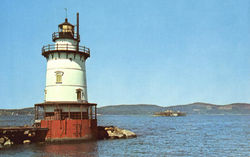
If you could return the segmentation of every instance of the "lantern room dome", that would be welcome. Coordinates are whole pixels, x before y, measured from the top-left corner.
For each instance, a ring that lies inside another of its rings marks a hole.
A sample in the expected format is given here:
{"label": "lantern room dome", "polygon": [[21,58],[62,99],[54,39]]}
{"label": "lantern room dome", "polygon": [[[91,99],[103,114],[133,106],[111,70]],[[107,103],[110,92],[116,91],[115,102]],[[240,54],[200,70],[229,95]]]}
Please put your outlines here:
{"label": "lantern room dome", "polygon": [[59,32],[63,31],[61,32],[70,31],[74,31],[74,25],[73,25],[69,23],[67,18],[65,18],[65,22],[61,24],[58,25],[59,31]]}
{"label": "lantern room dome", "polygon": [[64,21],[61,25],[60,23],[59,26],[64,25],[69,25],[73,26],[73,25],[69,23],[67,18],[65,18],[65,23]]}

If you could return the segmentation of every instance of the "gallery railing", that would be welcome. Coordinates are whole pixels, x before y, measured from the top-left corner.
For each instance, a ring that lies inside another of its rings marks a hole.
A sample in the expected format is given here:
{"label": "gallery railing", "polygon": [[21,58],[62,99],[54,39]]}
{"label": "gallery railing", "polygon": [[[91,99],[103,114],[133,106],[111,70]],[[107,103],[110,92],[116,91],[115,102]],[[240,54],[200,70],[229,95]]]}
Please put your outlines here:
{"label": "gallery railing", "polygon": [[72,39],[80,41],[80,34],[78,39],[77,37],[77,33],[69,32],[54,32],[52,35],[52,40],[54,41],[61,38],[65,38]]}
{"label": "gallery railing", "polygon": [[80,51],[78,52],[83,53],[90,54],[90,49],[84,46],[79,46],[77,50],[77,45],[63,44],[49,44],[51,45],[46,45],[42,47],[42,53],[43,53],[51,51]]}

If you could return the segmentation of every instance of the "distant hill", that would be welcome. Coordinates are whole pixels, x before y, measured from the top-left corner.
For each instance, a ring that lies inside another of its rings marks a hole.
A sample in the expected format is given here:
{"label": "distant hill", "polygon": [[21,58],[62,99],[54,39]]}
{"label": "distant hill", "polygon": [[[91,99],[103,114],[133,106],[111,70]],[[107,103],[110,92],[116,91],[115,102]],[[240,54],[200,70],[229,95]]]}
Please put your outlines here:
{"label": "distant hill", "polygon": [[249,114],[250,116],[250,104],[244,103],[237,103],[226,105],[217,105],[199,102],[196,102],[198,103],[194,103],[185,105],[180,105],[165,107],[154,105],[147,105],[143,104],[133,105],[121,105],[107,106],[98,108],[98,112],[99,114],[110,115],[151,115],[155,112],[159,112],[167,110],[179,111],[187,113],[188,115],[193,114]]}
{"label": "distant hill", "polygon": [[182,112],[186,112],[188,114],[250,114],[250,104],[244,103],[236,103],[225,105],[218,105],[205,103],[197,102],[198,103],[194,103],[186,105],[181,105],[166,107],[167,109],[176,111],[178,110]]}
{"label": "distant hill", "polygon": [[18,109],[0,109],[0,115],[23,115],[34,114],[34,108],[32,107],[28,108]]}
{"label": "distant hill", "polygon": [[[156,105],[146,104],[124,105],[118,105],[106,106],[98,108],[98,114],[107,115],[151,115],[156,112],[161,112],[167,110],[179,111],[184,112],[188,115],[195,114],[223,114],[227,115],[232,114],[236,115],[237,114],[245,114],[250,115],[250,104],[246,103],[236,103],[225,105],[218,105],[206,103],[198,102],[194,103],[185,105],[180,105],[165,107],[160,106]],[[31,108],[17,109],[0,109],[0,115],[21,115],[34,114],[34,110],[32,106]]]}
{"label": "distant hill", "polygon": [[164,111],[164,107],[159,106],[155,105],[141,104],[138,104],[134,105],[119,105],[107,106],[98,108],[98,114],[111,115],[149,115],[154,113],[155,112]]}

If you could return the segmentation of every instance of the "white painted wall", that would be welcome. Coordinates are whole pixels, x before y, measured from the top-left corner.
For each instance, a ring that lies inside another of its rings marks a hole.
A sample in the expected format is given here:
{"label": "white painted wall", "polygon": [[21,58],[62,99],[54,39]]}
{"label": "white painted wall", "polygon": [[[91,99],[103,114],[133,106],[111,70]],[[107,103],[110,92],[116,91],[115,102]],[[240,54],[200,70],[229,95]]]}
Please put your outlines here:
{"label": "white painted wall", "polygon": [[77,42],[75,40],[69,39],[58,39],[55,41],[55,45],[58,45],[58,50],[62,50],[66,48],[68,44],[68,50],[76,50],[76,48]]}
{"label": "white painted wall", "polygon": [[[77,96],[76,89],[82,89],[82,100],[88,101],[87,94],[86,72],[85,69],[85,60],[83,56],[82,57],[78,54],[75,55],[71,53],[69,54],[67,59],[66,51],[65,53],[60,53],[60,58],[58,53],[54,53],[53,57],[50,53],[47,62],[46,84],[45,93],[45,101],[77,101]],[[67,43],[72,45],[76,45],[76,42],[74,40],[66,39],[59,39],[55,41],[58,44],[63,44]],[[56,83],[56,71],[60,71],[63,72],[62,80],[61,84]]]}

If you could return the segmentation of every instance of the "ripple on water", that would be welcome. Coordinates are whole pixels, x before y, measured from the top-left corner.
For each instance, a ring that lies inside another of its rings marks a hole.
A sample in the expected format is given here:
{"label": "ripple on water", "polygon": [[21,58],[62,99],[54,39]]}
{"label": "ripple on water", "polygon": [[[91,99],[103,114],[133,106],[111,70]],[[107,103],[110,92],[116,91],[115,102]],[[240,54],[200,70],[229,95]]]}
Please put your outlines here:
{"label": "ripple on water", "polygon": [[[9,154],[16,157],[23,156],[140,156],[194,156],[198,157],[209,156],[249,156],[250,148],[249,149],[250,120],[249,122],[250,116],[208,116],[196,115],[198,116],[175,117],[163,117],[141,116],[98,116],[98,125],[113,125],[121,128],[128,129],[136,133],[139,137],[131,139],[97,141],[90,143],[64,144],[59,145],[55,144],[43,145],[35,145],[19,146],[2,150],[1,152],[1,156],[5,156]],[[33,117],[17,117],[11,118],[5,117],[1,117],[0,125],[4,122],[13,124],[15,125],[28,123],[32,122]]]}

